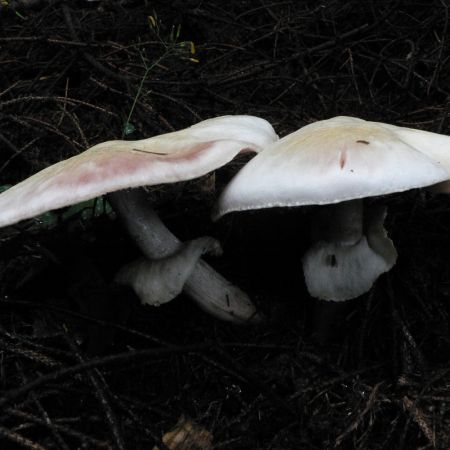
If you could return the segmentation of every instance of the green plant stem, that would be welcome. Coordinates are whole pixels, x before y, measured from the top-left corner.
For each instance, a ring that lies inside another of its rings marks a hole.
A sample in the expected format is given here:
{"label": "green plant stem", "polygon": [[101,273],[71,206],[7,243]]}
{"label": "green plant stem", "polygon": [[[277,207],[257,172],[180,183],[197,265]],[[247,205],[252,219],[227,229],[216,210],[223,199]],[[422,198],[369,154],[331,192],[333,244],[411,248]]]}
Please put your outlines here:
{"label": "green plant stem", "polygon": [[[136,95],[126,121],[125,125],[129,124],[136,105],[139,98],[141,94],[143,87],[144,84],[148,75],[153,68],[158,64],[167,56],[169,52],[166,51],[166,52],[148,67],[146,67],[146,70],[143,77],[142,78]],[[124,131],[122,131],[122,138],[124,138]],[[125,126],[124,129],[125,131]]]}

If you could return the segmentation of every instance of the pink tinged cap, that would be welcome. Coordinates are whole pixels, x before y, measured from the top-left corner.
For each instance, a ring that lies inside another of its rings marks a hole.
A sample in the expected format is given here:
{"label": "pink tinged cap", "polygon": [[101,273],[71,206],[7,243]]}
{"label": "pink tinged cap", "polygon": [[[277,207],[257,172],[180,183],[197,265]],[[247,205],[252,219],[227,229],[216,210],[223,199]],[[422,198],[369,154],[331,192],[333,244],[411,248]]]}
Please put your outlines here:
{"label": "pink tinged cap", "polygon": [[242,151],[251,151],[258,152],[278,138],[270,124],[262,118],[242,115],[243,116],[224,116],[203,121],[187,129],[137,141],[112,141],[101,143],[76,156],[48,167],[6,191],[0,195],[0,226],[6,226],[48,211],[83,201],[111,192],[126,188],[182,181],[199,177],[226,164]]}
{"label": "pink tinged cap", "polygon": [[220,197],[215,214],[216,218],[233,211],[283,206],[293,206],[336,203],[349,200],[392,193],[427,186],[450,179],[450,137],[433,133],[347,117],[337,117],[308,125],[267,147],[247,164],[230,182]]}

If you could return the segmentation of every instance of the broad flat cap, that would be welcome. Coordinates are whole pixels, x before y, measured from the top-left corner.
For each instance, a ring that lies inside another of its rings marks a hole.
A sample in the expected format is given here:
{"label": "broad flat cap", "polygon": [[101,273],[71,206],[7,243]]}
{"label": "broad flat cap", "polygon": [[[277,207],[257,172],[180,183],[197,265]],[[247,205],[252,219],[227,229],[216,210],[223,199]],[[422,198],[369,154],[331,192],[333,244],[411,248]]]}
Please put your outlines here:
{"label": "broad flat cap", "polygon": [[315,122],[271,144],[251,160],[229,183],[220,197],[214,215],[214,219],[232,211],[246,210],[282,206],[318,205],[336,203],[349,200],[398,192],[431,185],[450,179],[450,137],[434,133],[363,120],[351,117],[336,117],[331,119]]}
{"label": "broad flat cap", "polygon": [[227,163],[240,152],[246,150],[256,152],[278,139],[271,125],[263,119],[251,116],[224,116],[203,121],[187,129],[137,141],[112,141],[100,143],[80,154],[51,166],[41,171],[6,191],[0,195],[0,226],[10,225],[24,219],[33,217],[47,211],[59,208],[90,199],[111,192],[126,188],[187,180],[199,177]]}

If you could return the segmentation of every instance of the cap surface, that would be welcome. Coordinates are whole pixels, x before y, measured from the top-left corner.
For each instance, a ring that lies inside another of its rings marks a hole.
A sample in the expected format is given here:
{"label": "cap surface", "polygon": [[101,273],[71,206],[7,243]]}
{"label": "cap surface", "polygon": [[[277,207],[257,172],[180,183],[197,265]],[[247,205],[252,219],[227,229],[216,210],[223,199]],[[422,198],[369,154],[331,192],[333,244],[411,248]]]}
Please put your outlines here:
{"label": "cap surface", "polygon": [[83,201],[111,192],[125,188],[176,182],[199,177],[227,163],[242,150],[258,151],[278,139],[271,125],[262,118],[245,116],[224,116],[203,121],[187,129],[137,141],[110,141],[99,144],[76,156],[48,167],[6,191],[0,195],[0,226],[6,226],[53,209],[59,208]]}
{"label": "cap surface", "polygon": [[293,206],[336,203],[347,200],[387,194],[430,185],[450,179],[450,137],[433,133],[347,117],[336,117],[308,125],[267,147],[247,164],[231,181],[222,193],[215,211],[215,218],[232,211],[255,209],[280,206]]}

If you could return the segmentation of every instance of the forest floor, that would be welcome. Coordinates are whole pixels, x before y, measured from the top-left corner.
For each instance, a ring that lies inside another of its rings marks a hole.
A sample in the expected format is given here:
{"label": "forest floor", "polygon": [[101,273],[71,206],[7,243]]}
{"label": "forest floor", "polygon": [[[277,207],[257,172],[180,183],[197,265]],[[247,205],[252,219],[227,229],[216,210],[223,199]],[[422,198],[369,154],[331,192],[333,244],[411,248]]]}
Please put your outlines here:
{"label": "forest floor", "polygon": [[[209,215],[219,192],[244,161],[240,158],[210,176],[182,184],[147,189],[167,226],[183,240],[211,234],[223,243],[224,255],[207,260],[249,294],[267,318],[258,326],[239,326],[210,317],[183,295],[159,309],[141,305],[130,289],[119,289],[111,283],[118,268],[139,254],[118,220],[108,210],[96,214],[56,212],[45,219],[33,219],[0,230],[0,449],[174,449],[160,440],[182,417],[199,427],[192,432],[209,436],[197,447],[220,449],[450,449],[450,204],[447,197],[416,190],[372,200],[388,204],[386,226],[399,254],[396,266],[378,280],[368,294],[334,308],[307,295],[301,268],[301,256],[309,244],[310,208],[276,209],[232,214],[213,224]],[[449,13],[446,1],[274,1],[261,0],[107,1],[0,1],[0,185],[5,188],[56,162],[109,139],[139,139],[181,129],[207,118],[229,114],[250,114],[269,120],[280,137],[314,121],[345,115],[449,134],[450,78]]]}

